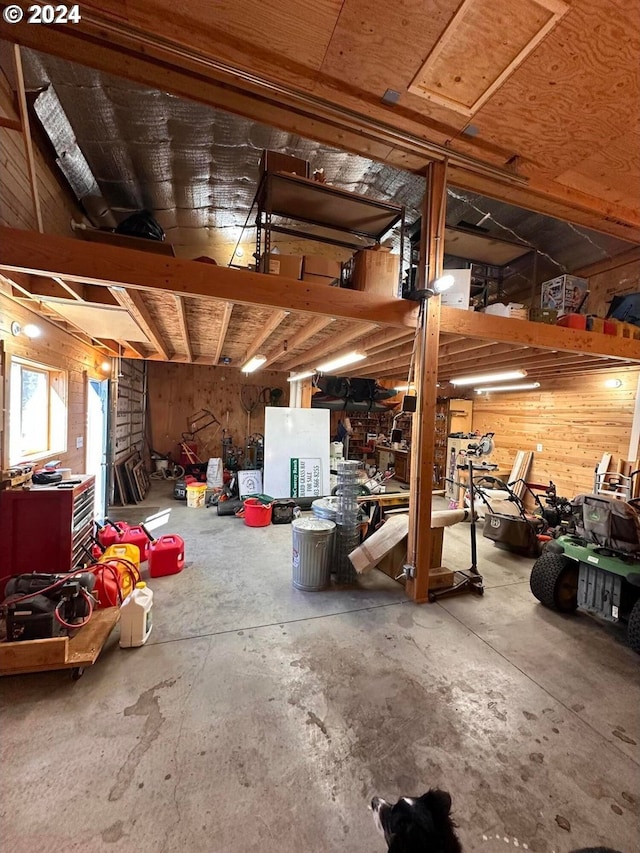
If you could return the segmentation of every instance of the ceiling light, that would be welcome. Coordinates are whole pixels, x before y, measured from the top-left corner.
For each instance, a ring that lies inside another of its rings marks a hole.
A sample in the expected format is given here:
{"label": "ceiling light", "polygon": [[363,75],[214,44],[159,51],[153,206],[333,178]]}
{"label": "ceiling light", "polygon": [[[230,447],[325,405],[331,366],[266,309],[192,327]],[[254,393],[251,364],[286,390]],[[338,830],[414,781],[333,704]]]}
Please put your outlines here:
{"label": "ceiling light", "polygon": [[41,329],[36,324],[28,323],[23,327],[22,331],[28,338],[33,339],[39,337],[41,334]]}
{"label": "ceiling light", "polygon": [[101,363],[100,367],[103,372],[107,373],[111,371],[111,363],[106,360]]}
{"label": "ceiling light", "polygon": [[329,373],[340,368],[365,359],[367,354],[355,351],[345,355],[324,363],[316,368],[317,372]]}
{"label": "ceiling light", "polygon": [[255,355],[244,364],[241,369],[243,373],[250,373],[255,371],[261,367],[267,360],[267,357],[264,355]]}
{"label": "ceiling light", "polygon": [[431,287],[436,295],[439,295],[453,286],[455,282],[455,277],[451,274],[444,274],[439,277],[432,283]]}
{"label": "ceiling light", "polygon": [[618,388],[622,387],[622,380],[618,379],[607,379],[604,384],[606,388]]}
{"label": "ceiling light", "polygon": [[308,370],[304,371],[290,375],[287,379],[288,382],[294,382],[309,378],[315,375],[315,370]]}
{"label": "ceiling light", "polygon": [[455,386],[462,385],[473,385],[486,383],[507,381],[526,377],[528,373],[524,370],[515,370],[511,371],[497,372],[495,373],[460,377],[450,380],[450,383]]}
{"label": "ceiling light", "polygon": [[242,258],[244,255],[244,250],[241,248],[243,247],[238,247],[235,251],[235,256],[239,258]]}
{"label": "ceiling light", "polygon": [[539,382],[532,382],[530,383],[518,383],[510,385],[504,385],[476,388],[475,390],[476,394],[499,392],[504,392],[530,390],[541,387]]}

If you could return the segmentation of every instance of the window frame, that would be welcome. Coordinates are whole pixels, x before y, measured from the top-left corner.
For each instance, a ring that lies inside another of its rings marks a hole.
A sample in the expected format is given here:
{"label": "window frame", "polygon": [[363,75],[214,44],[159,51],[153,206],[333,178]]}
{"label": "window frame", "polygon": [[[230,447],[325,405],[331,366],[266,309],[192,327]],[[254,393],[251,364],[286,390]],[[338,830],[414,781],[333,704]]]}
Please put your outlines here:
{"label": "window frame", "polygon": [[[15,355],[10,355],[8,377],[9,382],[8,453],[8,465],[16,465],[23,461],[31,461],[35,462],[67,452],[68,412],[68,372],[58,367]],[[27,454],[17,447],[20,438],[15,439],[15,429],[21,436],[23,415],[22,402],[22,369],[45,374],[47,383],[47,449]],[[17,419],[13,413],[15,408],[12,404],[16,390],[13,384],[16,379],[15,366],[20,368],[17,381],[21,384],[17,392],[20,400],[20,408]]]}

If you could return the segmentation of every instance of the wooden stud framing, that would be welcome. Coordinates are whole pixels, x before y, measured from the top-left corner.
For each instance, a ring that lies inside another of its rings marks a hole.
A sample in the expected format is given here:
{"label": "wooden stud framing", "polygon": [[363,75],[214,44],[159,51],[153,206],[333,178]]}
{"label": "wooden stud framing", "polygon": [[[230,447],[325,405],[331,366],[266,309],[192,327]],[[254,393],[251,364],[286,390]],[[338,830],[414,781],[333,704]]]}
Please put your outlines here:
{"label": "wooden stud framing", "polygon": [[187,356],[187,362],[193,362],[193,355],[189,333],[185,308],[183,297],[175,293],[175,296],[176,305],[181,332]]}
{"label": "wooden stud framing", "polygon": [[19,44],[13,44],[13,51],[21,129],[22,130],[29,176],[30,188],[37,230],[42,234],[44,230],[37,184],[37,176],[33,146],[30,130],[30,125],[26,99],[24,79],[20,48]]}

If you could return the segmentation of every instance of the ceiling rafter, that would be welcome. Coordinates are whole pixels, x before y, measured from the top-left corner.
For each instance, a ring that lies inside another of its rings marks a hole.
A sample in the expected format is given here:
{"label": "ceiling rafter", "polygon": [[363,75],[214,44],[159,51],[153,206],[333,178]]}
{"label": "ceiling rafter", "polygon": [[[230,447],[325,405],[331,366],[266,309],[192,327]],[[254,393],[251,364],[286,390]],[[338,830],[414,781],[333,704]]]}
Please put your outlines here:
{"label": "ceiling rafter", "polygon": [[114,287],[109,289],[119,305],[127,310],[134,320],[149,339],[163,360],[169,360],[170,356],[161,334],[146,305],[142,294],[134,290],[130,291]]}
{"label": "ceiling rafter", "polygon": [[254,340],[246,352],[242,362],[244,364],[257,354],[262,346],[275,331],[287,316],[290,313],[286,311],[275,311],[267,322],[259,335]]}
{"label": "ceiling rafter", "polygon": [[318,317],[309,321],[304,327],[294,334],[292,338],[284,340],[281,344],[271,350],[267,355],[267,360],[264,366],[265,368],[270,365],[293,352],[304,343],[335,321],[334,318],[326,317]]}
{"label": "ceiling rafter", "polygon": [[313,368],[321,358],[329,354],[337,354],[340,348],[347,344],[356,345],[363,337],[372,331],[377,325],[370,323],[352,325],[350,328],[303,352],[298,357],[288,361],[283,365],[283,369],[288,370],[301,367],[308,368]]}
{"label": "ceiling rafter", "polygon": [[230,302],[226,302],[224,305],[223,314],[221,319],[215,353],[213,359],[213,364],[218,364],[222,355],[222,352],[230,321],[234,306],[234,303]]}
{"label": "ceiling rafter", "polygon": [[178,294],[174,294],[178,316],[179,324],[184,346],[186,351],[188,362],[193,362],[193,354],[189,332],[184,300],[184,298]]}

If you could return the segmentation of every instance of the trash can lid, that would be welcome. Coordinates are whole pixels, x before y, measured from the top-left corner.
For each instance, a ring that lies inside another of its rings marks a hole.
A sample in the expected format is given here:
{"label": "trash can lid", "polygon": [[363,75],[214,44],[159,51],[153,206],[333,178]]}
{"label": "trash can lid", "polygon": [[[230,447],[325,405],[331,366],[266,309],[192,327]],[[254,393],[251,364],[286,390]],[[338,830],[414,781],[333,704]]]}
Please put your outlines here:
{"label": "trash can lid", "polygon": [[335,522],[310,516],[309,518],[302,518],[294,520],[292,526],[298,530],[321,532],[328,532],[336,528]]}

